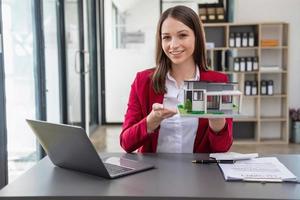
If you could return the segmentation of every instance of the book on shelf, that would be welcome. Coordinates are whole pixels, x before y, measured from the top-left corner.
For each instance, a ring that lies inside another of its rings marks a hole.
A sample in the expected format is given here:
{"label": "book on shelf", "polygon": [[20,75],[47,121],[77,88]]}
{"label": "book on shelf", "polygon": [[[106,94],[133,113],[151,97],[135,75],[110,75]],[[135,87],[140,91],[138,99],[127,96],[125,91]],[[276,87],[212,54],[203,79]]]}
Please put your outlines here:
{"label": "book on shelf", "polygon": [[262,39],[261,42],[261,46],[264,47],[275,47],[279,46],[279,41],[275,39]]}
{"label": "book on shelf", "polygon": [[280,66],[273,65],[275,66],[271,65],[273,66],[261,66],[260,68],[261,72],[276,71],[281,71],[282,70]]}

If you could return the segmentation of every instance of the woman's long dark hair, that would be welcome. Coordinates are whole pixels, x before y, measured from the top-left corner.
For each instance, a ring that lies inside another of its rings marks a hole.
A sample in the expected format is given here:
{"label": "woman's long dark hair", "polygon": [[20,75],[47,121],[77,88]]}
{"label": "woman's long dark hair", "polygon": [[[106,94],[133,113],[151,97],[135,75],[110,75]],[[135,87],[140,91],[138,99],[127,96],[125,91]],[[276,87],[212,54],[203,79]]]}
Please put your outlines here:
{"label": "woman's long dark hair", "polygon": [[195,49],[193,55],[195,63],[199,66],[199,71],[208,70],[207,64],[205,42],[205,35],[204,31],[203,26],[198,16],[191,8],[184,6],[177,6],[170,8],[163,12],[160,18],[157,26],[156,37],[156,68],[152,77],[154,91],[157,93],[166,93],[165,84],[165,79],[166,75],[172,64],[171,61],[164,52],[162,48],[161,29],[163,23],[169,16],[181,22],[193,30],[195,37]]}

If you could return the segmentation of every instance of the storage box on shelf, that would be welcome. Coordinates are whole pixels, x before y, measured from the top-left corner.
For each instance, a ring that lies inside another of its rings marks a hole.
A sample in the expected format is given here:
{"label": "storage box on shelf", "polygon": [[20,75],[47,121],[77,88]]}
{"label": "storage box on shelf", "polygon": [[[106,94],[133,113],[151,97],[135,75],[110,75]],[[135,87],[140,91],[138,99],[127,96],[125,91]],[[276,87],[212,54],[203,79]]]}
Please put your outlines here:
{"label": "storage box on shelf", "polygon": [[244,24],[228,23],[204,24],[207,42],[207,48],[208,62],[212,69],[226,73],[231,81],[238,83],[239,90],[244,91],[243,108],[243,112],[246,116],[242,118],[234,119],[234,128],[233,132],[236,143],[273,143],[288,143],[289,138],[288,115],[288,31],[289,27],[287,23],[282,22],[250,23]]}
{"label": "storage box on shelf", "polygon": [[200,3],[198,4],[198,8],[199,18],[205,23],[212,23],[225,22],[227,17],[227,6],[226,1],[222,0],[217,3]]}

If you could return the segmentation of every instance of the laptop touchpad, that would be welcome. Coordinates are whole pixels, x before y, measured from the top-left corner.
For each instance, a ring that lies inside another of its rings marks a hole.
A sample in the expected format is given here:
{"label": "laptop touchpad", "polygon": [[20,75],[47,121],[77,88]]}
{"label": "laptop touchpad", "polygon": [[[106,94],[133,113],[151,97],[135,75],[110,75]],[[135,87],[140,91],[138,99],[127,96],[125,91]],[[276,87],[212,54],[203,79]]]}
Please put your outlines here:
{"label": "laptop touchpad", "polygon": [[123,158],[117,157],[107,157],[109,158],[105,158],[103,159],[104,163],[107,163],[115,165],[123,166],[128,167],[135,168],[135,166],[134,165],[139,163],[136,161]]}

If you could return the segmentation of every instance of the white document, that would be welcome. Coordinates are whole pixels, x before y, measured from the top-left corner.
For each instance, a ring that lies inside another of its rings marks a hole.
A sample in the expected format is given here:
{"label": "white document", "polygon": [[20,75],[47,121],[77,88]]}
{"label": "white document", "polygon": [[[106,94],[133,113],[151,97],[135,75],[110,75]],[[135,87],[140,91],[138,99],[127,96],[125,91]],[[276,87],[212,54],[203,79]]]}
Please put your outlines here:
{"label": "white document", "polygon": [[243,160],[237,161],[233,164],[219,164],[224,176],[225,180],[237,180],[248,181],[271,182],[298,182],[296,176],[292,173],[275,157],[264,157],[260,158],[256,158],[248,160]]}
{"label": "white document", "polygon": [[217,160],[242,160],[256,158],[258,157],[258,153],[243,154],[234,152],[228,152],[224,153],[212,153],[208,156]]}

